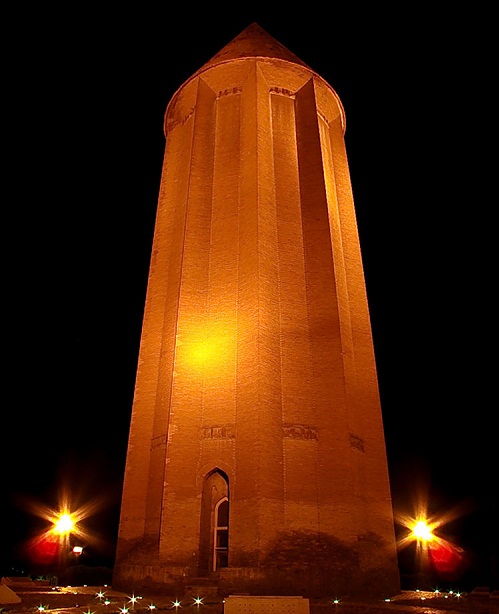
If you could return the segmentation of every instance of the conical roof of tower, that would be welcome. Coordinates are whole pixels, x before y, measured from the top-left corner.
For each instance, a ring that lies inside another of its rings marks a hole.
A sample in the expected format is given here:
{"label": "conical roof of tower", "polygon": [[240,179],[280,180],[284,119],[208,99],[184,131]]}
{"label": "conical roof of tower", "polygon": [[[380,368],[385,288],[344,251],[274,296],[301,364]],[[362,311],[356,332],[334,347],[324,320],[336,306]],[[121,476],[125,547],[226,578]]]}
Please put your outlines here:
{"label": "conical roof of tower", "polygon": [[265,57],[281,59],[301,65],[307,68],[311,68],[309,66],[269,34],[255,22],[246,28],[206,63],[197,72],[202,72],[215,65],[237,59],[253,57]]}

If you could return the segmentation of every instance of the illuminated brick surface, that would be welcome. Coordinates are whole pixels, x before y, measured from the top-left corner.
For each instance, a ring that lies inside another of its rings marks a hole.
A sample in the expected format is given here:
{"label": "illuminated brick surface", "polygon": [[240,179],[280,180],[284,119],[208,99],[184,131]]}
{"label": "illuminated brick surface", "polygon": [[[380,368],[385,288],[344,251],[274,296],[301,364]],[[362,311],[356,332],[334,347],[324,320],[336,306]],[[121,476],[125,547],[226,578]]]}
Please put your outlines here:
{"label": "illuminated brick surface", "polygon": [[[221,590],[266,594],[318,594],[330,592],[331,582],[351,590],[370,588],[393,593],[398,589],[395,537],[380,404],[364,277],[344,140],[345,120],[340,100],[329,84],[255,24],[245,30],[197,72],[174,94],[165,115],[166,145],[145,308],[125,476],[114,581],[115,589],[143,585],[183,590],[189,578],[213,576]],[[230,504],[227,559],[218,569],[214,548],[217,503],[226,496]]]}

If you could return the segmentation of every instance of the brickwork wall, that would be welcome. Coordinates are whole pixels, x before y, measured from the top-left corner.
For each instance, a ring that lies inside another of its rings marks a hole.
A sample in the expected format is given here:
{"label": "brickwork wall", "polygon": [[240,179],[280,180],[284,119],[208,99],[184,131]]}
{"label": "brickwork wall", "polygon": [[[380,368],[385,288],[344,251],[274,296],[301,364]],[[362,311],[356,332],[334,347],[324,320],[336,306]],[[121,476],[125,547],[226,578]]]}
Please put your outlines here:
{"label": "brickwork wall", "polygon": [[175,582],[173,568],[192,576],[210,570],[214,541],[214,497],[206,482],[216,473],[225,485],[230,504],[228,567],[221,572],[225,582],[272,592],[271,584],[286,590],[290,569],[310,585],[312,568],[316,570],[316,593],[324,583],[323,573],[351,578],[363,572],[376,573],[385,564],[394,589],[398,581],[390,492],[365,285],[345,148],[343,108],[331,87],[305,65],[280,57],[247,57],[237,52],[231,61],[212,62],[182,86],[171,101],[166,114],[167,141],[146,303],[125,477],[115,579],[120,585],[142,576],[148,558],[154,568],[154,581]]}

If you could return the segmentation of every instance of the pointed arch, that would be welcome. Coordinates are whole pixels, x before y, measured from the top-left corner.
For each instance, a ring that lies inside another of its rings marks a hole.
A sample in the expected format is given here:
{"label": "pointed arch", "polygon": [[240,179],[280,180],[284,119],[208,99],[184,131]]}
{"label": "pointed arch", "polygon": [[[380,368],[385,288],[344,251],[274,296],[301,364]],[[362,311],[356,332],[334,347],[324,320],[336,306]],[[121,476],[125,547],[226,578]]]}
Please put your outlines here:
{"label": "pointed arch", "polygon": [[230,504],[229,479],[226,473],[217,466],[206,473],[203,481],[202,494],[200,526],[199,561],[199,573],[205,575],[216,572],[219,568],[228,566],[229,522],[229,508]]}

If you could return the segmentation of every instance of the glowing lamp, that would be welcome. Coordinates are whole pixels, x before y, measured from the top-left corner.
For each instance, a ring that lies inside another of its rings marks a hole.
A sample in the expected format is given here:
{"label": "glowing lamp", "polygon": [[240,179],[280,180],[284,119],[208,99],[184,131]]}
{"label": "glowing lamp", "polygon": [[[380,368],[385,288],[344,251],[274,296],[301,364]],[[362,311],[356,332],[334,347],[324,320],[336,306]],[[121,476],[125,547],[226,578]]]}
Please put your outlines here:
{"label": "glowing lamp", "polygon": [[432,532],[431,528],[424,520],[420,520],[413,526],[412,531],[414,538],[418,541],[428,542],[433,540],[435,537]]}

